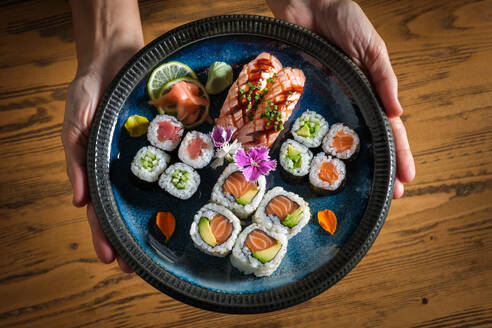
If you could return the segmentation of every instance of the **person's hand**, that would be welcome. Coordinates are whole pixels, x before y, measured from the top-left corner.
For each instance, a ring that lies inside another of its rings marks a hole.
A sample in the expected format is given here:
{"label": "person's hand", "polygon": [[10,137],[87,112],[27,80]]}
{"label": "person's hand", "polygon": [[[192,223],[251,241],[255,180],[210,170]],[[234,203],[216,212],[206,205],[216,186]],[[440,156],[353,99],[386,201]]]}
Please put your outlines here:
{"label": "person's hand", "polygon": [[289,21],[307,28],[325,37],[341,48],[362,70],[366,72],[380,97],[390,121],[394,136],[397,159],[397,173],[393,197],[400,198],[404,191],[403,183],[413,181],[415,174],[415,165],[408,141],[405,128],[399,116],[403,111],[398,99],[397,79],[391,65],[385,43],[376,31],[358,4],[350,0],[269,0],[269,5],[276,17]]}
{"label": "person's hand", "polygon": [[[89,132],[100,98],[106,87],[124,63],[143,46],[143,38],[138,11],[138,6],[134,0],[127,0],[127,6],[123,6],[123,1],[119,2],[112,1],[104,5],[104,0],[92,0],[88,1],[71,1],[74,23],[74,32],[77,45],[78,68],[76,76],[68,88],[64,120],[61,137],[65,152],[67,171],[73,190],[73,205],[79,207],[87,206],[87,215],[92,233],[93,246],[99,259],[105,263],[111,263],[116,259],[121,269],[125,272],[132,272],[129,266],[114,251],[102,230],[89,197],[86,169],[86,155]],[[115,5],[120,7],[106,12],[107,8]]]}

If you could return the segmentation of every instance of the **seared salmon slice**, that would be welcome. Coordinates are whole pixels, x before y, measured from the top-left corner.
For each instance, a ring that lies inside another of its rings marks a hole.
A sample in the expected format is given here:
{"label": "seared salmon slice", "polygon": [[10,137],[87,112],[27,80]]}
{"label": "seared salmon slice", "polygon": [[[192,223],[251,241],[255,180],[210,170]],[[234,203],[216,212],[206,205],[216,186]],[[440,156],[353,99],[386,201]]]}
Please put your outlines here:
{"label": "seared salmon slice", "polygon": [[247,237],[246,236],[245,244],[250,250],[256,252],[264,250],[269,248],[277,244],[277,241],[273,238],[269,236],[264,232],[262,230],[256,229],[249,233]]}
{"label": "seared salmon slice", "polygon": [[264,212],[268,215],[276,215],[282,221],[290,214],[300,207],[297,203],[292,201],[288,198],[282,195],[280,195],[271,199],[267,205]]}
{"label": "seared salmon slice", "polygon": [[225,181],[223,185],[223,192],[232,194],[236,199],[240,198],[242,196],[247,192],[252,189],[256,187],[256,183],[247,181],[243,174],[237,170],[229,176]]}
{"label": "seared salmon slice", "polygon": [[332,142],[331,147],[336,149],[337,153],[339,153],[343,152],[352,148],[354,141],[354,140],[353,136],[342,131],[338,131],[334,137]]}
{"label": "seared salmon slice", "polygon": [[215,214],[211,221],[210,222],[210,227],[213,234],[216,240],[217,244],[221,244],[226,241],[229,237],[232,231],[232,223],[224,216],[220,214]]}

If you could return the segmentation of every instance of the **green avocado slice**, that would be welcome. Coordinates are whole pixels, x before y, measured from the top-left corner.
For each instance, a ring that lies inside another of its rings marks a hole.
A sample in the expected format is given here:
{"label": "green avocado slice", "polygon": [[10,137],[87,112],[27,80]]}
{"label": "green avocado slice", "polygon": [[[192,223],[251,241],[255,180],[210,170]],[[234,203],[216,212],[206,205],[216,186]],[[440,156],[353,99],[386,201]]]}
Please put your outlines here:
{"label": "green avocado slice", "polygon": [[258,191],[258,189],[259,188],[255,187],[246,192],[245,194],[240,197],[236,199],[236,202],[241,205],[246,205],[250,203],[256,195]]}
{"label": "green avocado slice", "polygon": [[199,232],[202,239],[204,241],[209,245],[212,247],[215,247],[217,243],[216,240],[215,236],[214,236],[210,227],[209,219],[202,217],[199,222],[198,225]]}
{"label": "green avocado slice", "polygon": [[305,124],[301,128],[296,131],[297,135],[304,137],[310,137],[311,133],[310,132],[309,126]]}
{"label": "green avocado slice", "polygon": [[260,251],[256,252],[252,252],[252,256],[259,260],[260,262],[265,263],[270,261],[276,256],[280,249],[281,249],[282,245],[278,240],[277,244],[267,249]]}
{"label": "green avocado slice", "polygon": [[291,228],[297,225],[302,217],[303,213],[302,207],[298,207],[295,211],[290,214],[286,216],[286,218],[282,221],[281,222],[283,225]]}

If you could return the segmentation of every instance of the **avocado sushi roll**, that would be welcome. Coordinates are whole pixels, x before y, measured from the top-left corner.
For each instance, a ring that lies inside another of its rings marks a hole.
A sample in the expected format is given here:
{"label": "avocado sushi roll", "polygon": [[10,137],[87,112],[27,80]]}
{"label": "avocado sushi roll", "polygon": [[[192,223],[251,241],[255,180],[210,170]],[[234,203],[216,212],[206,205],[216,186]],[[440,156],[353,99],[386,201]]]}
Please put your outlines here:
{"label": "avocado sushi roll", "polygon": [[284,234],[290,239],[302,230],[302,229],[309,221],[311,217],[311,213],[308,203],[295,193],[289,192],[280,187],[275,187],[267,192],[264,197],[254,215],[252,221],[263,226],[268,230]]}
{"label": "avocado sushi roll", "polygon": [[173,196],[184,200],[190,198],[197,190],[200,183],[200,176],[193,168],[186,164],[179,162],[168,167],[164,173],[161,176],[159,180],[159,186]]}
{"label": "avocado sushi roll", "polygon": [[187,164],[196,169],[200,169],[208,165],[212,158],[214,154],[214,145],[212,140],[210,136],[206,134],[196,131],[191,131],[186,134],[181,143],[178,152],[178,156],[181,161]]}
{"label": "avocado sushi roll", "polygon": [[168,154],[157,148],[152,146],[148,146],[146,147],[142,147],[136,154],[131,164],[131,171],[137,178],[146,182],[151,183],[156,182],[161,174],[166,168],[170,160],[170,156]]}
{"label": "avocado sushi roll", "polygon": [[327,132],[329,127],[328,123],[323,117],[323,116],[313,111],[306,110],[294,123],[291,132],[295,140],[303,144],[309,148],[315,148],[320,146],[324,136]]}
{"label": "avocado sushi roll", "polygon": [[195,246],[202,251],[212,256],[224,257],[230,253],[241,230],[240,220],[229,210],[222,206],[213,203],[209,203],[202,207],[195,216],[190,230],[190,234]]}
{"label": "avocado sushi roll", "polygon": [[360,141],[358,136],[356,132],[352,129],[348,127],[341,123],[338,123],[331,126],[328,132],[324,138],[322,144],[322,148],[324,152],[328,154],[344,160],[351,160],[355,158],[359,150]]}
{"label": "avocado sushi roll", "polygon": [[230,258],[231,264],[240,271],[246,274],[253,274],[258,277],[269,276],[277,269],[286,253],[287,250],[288,240],[284,234],[270,231],[260,225],[253,223],[244,229],[239,235],[237,239]]}
{"label": "avocado sushi roll", "polygon": [[346,168],[344,162],[339,159],[328,156],[324,153],[320,152],[313,158],[309,176],[310,188],[316,193],[323,195],[327,195],[335,193],[341,190],[344,185],[346,174]]}
{"label": "avocado sushi roll", "polygon": [[225,207],[232,211],[237,216],[241,219],[245,219],[256,210],[265,192],[266,184],[266,180],[264,176],[261,176],[257,181],[253,182],[247,181],[240,168],[235,164],[231,162],[225,169],[219,178],[212,191],[212,201]]}
{"label": "avocado sushi roll", "polygon": [[311,151],[304,145],[292,139],[287,139],[282,145],[280,149],[279,161],[280,163],[282,173],[287,182],[294,183],[300,183],[303,179],[309,173],[310,165],[313,155]]}

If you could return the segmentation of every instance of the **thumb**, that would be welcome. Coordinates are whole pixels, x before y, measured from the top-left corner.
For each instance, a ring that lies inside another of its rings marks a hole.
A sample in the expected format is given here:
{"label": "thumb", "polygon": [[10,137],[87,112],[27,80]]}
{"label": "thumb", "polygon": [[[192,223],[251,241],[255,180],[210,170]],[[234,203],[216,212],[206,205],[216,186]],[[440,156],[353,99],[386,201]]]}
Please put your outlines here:
{"label": "thumb", "polygon": [[64,127],[62,134],[62,140],[64,147],[67,166],[67,174],[72,185],[73,193],[73,198],[72,202],[74,206],[81,207],[87,204],[89,200],[86,167],[86,150],[87,138],[81,131],[74,127]]}

